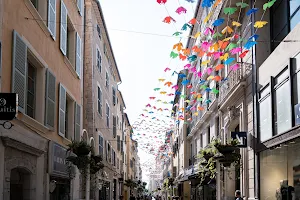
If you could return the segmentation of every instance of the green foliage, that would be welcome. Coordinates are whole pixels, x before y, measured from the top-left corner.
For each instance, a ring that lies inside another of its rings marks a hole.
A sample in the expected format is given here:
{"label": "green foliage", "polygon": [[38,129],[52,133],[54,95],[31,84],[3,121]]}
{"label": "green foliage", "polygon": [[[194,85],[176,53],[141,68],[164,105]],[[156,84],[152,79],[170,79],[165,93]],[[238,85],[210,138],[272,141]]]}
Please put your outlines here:
{"label": "green foliage", "polygon": [[69,147],[67,151],[68,152],[72,152],[76,155],[71,155],[66,158],[66,161],[73,164],[74,165],[78,168],[81,174],[85,177],[86,177],[87,172],[89,165],[90,167],[90,174],[95,174],[101,170],[104,166],[102,162],[102,157],[93,155],[89,156],[92,150],[91,146],[89,145],[84,141],[79,141],[81,142],[75,141],[71,141],[73,142],[67,146]]}

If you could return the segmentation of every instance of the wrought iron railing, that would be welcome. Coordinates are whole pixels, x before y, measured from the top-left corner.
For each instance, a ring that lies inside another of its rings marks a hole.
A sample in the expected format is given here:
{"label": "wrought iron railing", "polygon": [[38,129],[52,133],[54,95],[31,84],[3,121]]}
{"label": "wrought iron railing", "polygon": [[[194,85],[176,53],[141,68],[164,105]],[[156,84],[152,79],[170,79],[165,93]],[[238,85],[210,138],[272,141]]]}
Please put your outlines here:
{"label": "wrought iron railing", "polygon": [[245,71],[247,66],[250,64],[244,63],[239,65],[241,66],[236,70],[231,70],[227,76],[225,81],[221,84],[220,83],[219,97],[218,99],[219,103],[223,102],[223,101],[236,87],[239,84],[243,81],[244,81],[245,75]]}

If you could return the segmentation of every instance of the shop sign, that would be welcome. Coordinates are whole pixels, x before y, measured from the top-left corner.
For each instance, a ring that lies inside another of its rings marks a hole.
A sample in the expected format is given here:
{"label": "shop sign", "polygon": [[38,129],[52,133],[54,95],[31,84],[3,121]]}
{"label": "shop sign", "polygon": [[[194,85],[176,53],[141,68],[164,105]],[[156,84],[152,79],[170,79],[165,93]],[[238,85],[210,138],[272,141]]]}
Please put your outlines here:
{"label": "shop sign", "polygon": [[67,151],[65,148],[58,144],[52,141],[50,143],[49,160],[50,160],[49,163],[50,164],[49,169],[51,175],[55,175],[67,177],[69,176],[67,169],[66,159],[67,155]]}
{"label": "shop sign", "polygon": [[12,120],[15,118],[17,111],[17,94],[15,93],[0,93],[0,120]]}
{"label": "shop sign", "polygon": [[300,123],[300,104],[296,104],[298,105],[295,105],[294,110],[295,108],[295,125],[299,125]]}
{"label": "shop sign", "polygon": [[236,145],[241,148],[246,148],[247,146],[247,132],[231,132],[231,138],[235,140],[236,138],[239,142],[239,145]]}

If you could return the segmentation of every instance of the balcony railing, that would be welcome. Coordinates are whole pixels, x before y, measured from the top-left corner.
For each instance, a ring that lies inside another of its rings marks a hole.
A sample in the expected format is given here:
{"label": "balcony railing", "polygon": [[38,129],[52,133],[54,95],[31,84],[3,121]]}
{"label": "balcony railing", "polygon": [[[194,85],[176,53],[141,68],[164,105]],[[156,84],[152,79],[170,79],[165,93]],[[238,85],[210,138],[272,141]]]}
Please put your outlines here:
{"label": "balcony railing", "polygon": [[219,104],[223,102],[225,98],[229,96],[239,84],[245,80],[245,76],[247,73],[249,69],[252,65],[247,63],[240,64],[240,66],[241,67],[236,70],[231,70],[227,76],[226,79],[227,79],[224,83],[220,85],[219,95],[219,99],[218,100]]}

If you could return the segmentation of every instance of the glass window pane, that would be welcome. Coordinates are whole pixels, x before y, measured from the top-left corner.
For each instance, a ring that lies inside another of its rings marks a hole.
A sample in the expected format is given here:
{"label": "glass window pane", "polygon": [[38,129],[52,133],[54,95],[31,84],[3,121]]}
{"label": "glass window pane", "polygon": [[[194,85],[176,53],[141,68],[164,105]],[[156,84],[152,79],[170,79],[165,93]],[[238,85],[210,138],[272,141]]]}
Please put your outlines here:
{"label": "glass window pane", "polygon": [[275,84],[281,83],[282,81],[286,79],[289,75],[289,71],[286,69],[288,68],[284,69],[284,71],[279,74],[275,79]]}
{"label": "glass window pane", "polygon": [[289,81],[287,81],[275,91],[274,100],[275,98],[275,109],[274,113],[275,129],[275,134],[279,134],[291,128],[292,124],[291,123],[291,107],[290,90]]}
{"label": "glass window pane", "polygon": [[280,34],[280,33],[283,29],[288,23],[288,13],[287,15],[288,7],[288,1],[286,0],[281,0],[283,1],[278,1],[275,3],[279,5],[274,5],[274,7],[272,7],[272,16],[271,16],[273,27],[272,25],[272,29],[273,33],[272,32],[273,38]]}
{"label": "glass window pane", "polygon": [[290,22],[291,30],[299,23],[300,19],[300,14],[299,9],[296,14],[291,18]]}
{"label": "glass window pane", "polygon": [[295,56],[296,62],[295,71],[299,70],[300,68],[300,52],[299,54]]}
{"label": "glass window pane", "polygon": [[295,75],[294,75],[293,80],[294,92],[293,90],[294,96],[294,103],[295,105],[300,103],[300,72],[299,72]]}
{"label": "glass window pane", "polygon": [[271,100],[270,96],[267,98],[259,104],[259,122],[260,126],[259,129],[260,133],[260,137],[261,141],[264,141],[271,138],[272,136],[272,129],[271,112]]}
{"label": "glass window pane", "polygon": [[287,198],[283,195],[284,193],[281,186],[289,185],[288,180],[288,175],[287,171],[288,161],[287,157],[288,155],[287,151],[287,147],[278,148],[271,150],[267,150],[260,153],[260,194],[261,192],[260,200],[292,200],[292,198]]}
{"label": "glass window pane", "polygon": [[260,92],[259,97],[260,98],[261,98],[267,95],[270,91],[270,86],[269,85],[266,87]]}
{"label": "glass window pane", "polygon": [[290,15],[291,17],[300,5],[300,0],[290,0]]}

